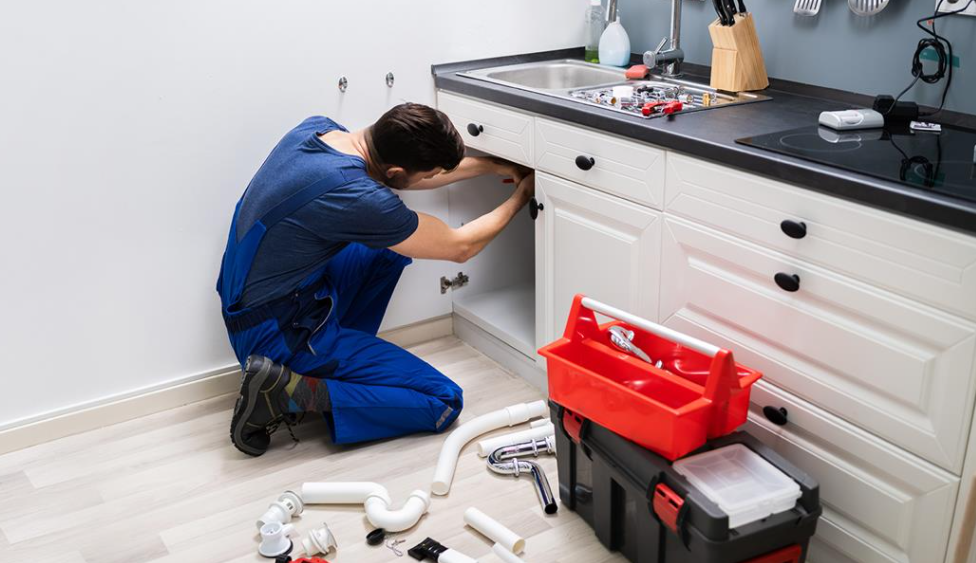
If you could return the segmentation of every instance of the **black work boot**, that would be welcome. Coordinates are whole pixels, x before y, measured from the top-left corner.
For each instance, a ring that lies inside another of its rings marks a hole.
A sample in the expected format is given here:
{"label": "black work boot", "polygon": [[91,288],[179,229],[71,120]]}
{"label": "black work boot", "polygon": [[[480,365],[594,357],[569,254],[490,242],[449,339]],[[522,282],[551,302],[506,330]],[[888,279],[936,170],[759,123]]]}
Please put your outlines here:
{"label": "black work boot", "polygon": [[249,357],[244,368],[239,396],[236,402],[231,423],[231,439],[236,448],[247,455],[260,456],[267,450],[270,443],[270,436],[282,422],[291,426],[295,421],[295,415],[282,411],[280,396],[284,391],[290,380],[290,371],[266,357],[253,355]]}

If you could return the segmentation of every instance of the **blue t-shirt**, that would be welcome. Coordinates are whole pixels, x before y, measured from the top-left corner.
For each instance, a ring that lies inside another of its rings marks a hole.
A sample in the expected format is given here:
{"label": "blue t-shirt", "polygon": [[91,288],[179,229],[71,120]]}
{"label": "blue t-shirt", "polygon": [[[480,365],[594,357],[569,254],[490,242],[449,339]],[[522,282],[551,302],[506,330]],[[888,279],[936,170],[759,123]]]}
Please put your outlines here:
{"label": "blue t-shirt", "polygon": [[[259,305],[292,292],[311,274],[318,270],[350,243],[355,242],[374,248],[386,248],[404,241],[418,228],[418,218],[390,188],[364,175],[337,186],[270,227],[260,243],[247,278],[241,301],[243,308]],[[326,171],[351,162],[365,170],[365,161],[358,157],[339,152],[321,140],[318,136],[336,129],[347,131],[344,127],[325,117],[310,117],[284,136],[255,175],[245,193],[238,219],[238,240],[242,238],[252,226],[279,203],[323,177]]]}

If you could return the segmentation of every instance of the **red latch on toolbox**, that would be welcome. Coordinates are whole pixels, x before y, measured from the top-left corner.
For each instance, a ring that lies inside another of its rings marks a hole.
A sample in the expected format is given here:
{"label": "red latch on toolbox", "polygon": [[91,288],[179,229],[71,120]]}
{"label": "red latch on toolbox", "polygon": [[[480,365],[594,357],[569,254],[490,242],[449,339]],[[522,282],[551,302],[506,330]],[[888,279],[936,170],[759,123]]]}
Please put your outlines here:
{"label": "red latch on toolbox", "polygon": [[744,562],[742,563],[799,563],[802,556],[802,548],[798,545],[794,545]]}
{"label": "red latch on toolbox", "polygon": [[566,409],[563,414],[563,421],[562,421],[564,429],[574,442],[580,443],[581,439],[581,432],[584,419]]}
{"label": "red latch on toolbox", "polygon": [[673,533],[678,533],[678,520],[680,511],[684,504],[684,499],[663,483],[659,483],[655,488],[653,503],[654,512],[658,516],[662,523],[668,527]]}

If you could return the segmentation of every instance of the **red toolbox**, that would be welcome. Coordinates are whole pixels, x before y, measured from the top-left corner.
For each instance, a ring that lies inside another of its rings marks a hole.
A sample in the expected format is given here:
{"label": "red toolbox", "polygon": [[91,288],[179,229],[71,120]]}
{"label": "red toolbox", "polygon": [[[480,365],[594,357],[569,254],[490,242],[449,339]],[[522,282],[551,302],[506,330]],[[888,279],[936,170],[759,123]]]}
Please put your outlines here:
{"label": "red toolbox", "polygon": [[[735,363],[731,352],[583,296],[576,295],[563,338],[538,351],[548,360],[549,391],[551,400],[576,413],[673,461],[705,444],[707,440],[731,433],[746,420],[751,386],[762,376],[760,372]],[[630,344],[655,363],[651,363],[612,344],[612,327],[621,327],[626,330],[615,329],[618,337],[622,332],[628,336]],[[616,320],[601,325],[597,323],[596,312]]]}

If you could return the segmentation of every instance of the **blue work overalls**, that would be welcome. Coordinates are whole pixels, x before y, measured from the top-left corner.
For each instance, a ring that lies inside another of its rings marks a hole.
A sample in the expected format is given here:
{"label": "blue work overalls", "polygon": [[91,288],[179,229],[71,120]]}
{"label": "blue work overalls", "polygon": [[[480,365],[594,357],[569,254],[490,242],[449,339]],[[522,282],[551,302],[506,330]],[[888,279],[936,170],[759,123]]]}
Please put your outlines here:
{"label": "blue work overalls", "polygon": [[334,443],[350,443],[399,436],[421,431],[441,432],[456,419],[462,408],[462,391],[456,384],[427,363],[399,347],[375,336],[399,277],[411,260],[387,249],[372,249],[357,243],[349,244],[320,270],[307,277],[294,293],[254,308],[240,308],[240,299],[254,258],[262,238],[272,226],[331,189],[366,174],[360,159],[337,157],[334,169],[324,178],[304,188],[269,211],[238,240],[237,227],[243,199],[237,204],[217,286],[232,347],[243,366],[249,355],[263,355],[302,375],[325,378],[333,410],[326,414]]}

